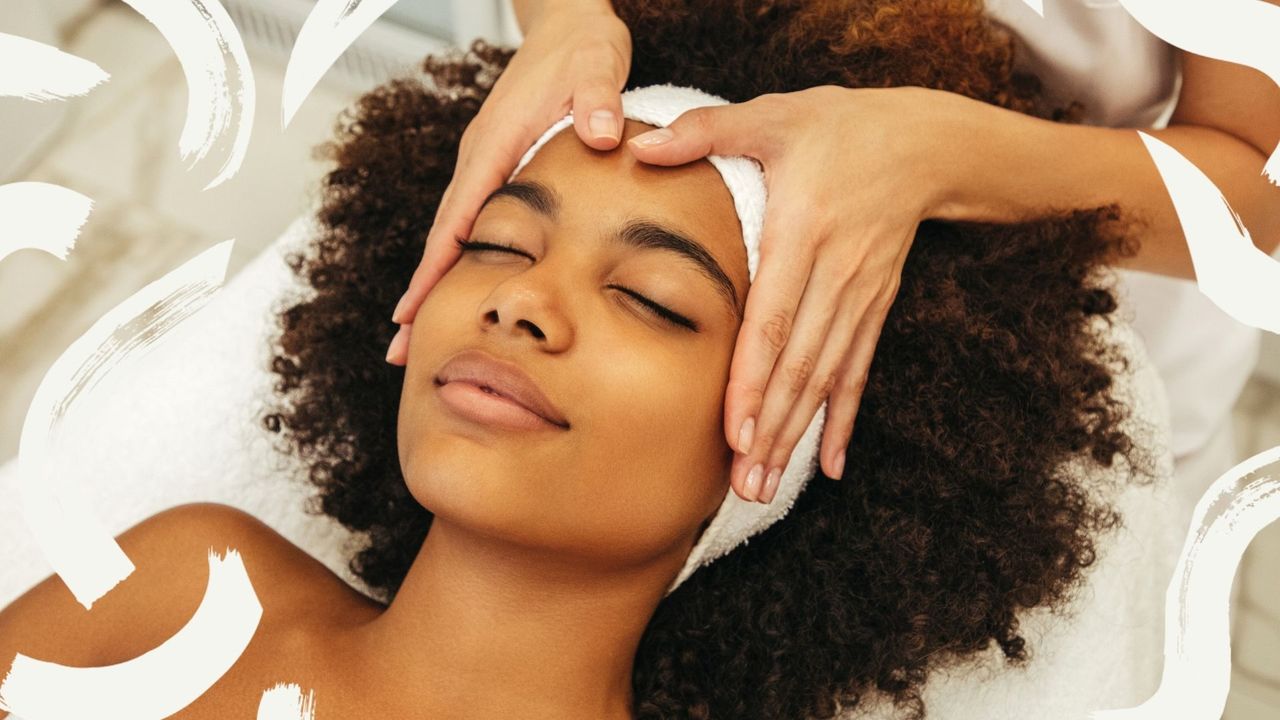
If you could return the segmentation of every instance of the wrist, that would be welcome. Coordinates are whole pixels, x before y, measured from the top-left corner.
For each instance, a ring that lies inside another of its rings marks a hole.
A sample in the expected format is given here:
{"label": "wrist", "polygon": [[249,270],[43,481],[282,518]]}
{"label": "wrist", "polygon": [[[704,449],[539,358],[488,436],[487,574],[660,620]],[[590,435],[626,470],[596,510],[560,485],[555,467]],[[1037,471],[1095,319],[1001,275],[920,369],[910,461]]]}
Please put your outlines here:
{"label": "wrist", "polygon": [[1012,129],[1005,127],[1008,121],[998,108],[962,95],[940,90],[928,90],[932,97],[923,116],[922,172],[925,176],[924,218],[954,221],[972,220],[982,213],[970,205],[978,179],[974,176],[986,165],[980,160],[990,149],[992,136]]}
{"label": "wrist", "polygon": [[548,17],[566,16],[579,16],[587,14],[602,14],[615,15],[610,0],[513,0],[517,23],[522,33],[527,35],[532,28]]}

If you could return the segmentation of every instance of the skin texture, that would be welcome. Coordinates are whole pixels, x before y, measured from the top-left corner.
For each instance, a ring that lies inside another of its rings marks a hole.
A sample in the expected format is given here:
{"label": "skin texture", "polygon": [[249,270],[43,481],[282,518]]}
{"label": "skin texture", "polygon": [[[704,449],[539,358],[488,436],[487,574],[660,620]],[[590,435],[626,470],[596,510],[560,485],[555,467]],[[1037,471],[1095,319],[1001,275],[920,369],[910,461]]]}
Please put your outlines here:
{"label": "skin texture", "polygon": [[[643,165],[624,151],[595,152],[567,131],[549,141],[515,181],[538,184],[556,199],[553,217],[510,195],[494,197],[479,215],[473,239],[519,248],[537,260],[495,250],[469,251],[431,295],[411,343],[396,431],[405,482],[414,499],[436,518],[394,602],[384,609],[371,603],[259,522],[225,506],[189,506],[151,519],[122,538],[148,570],[90,616],[71,607],[53,582],[47,582],[22,604],[59,600],[59,612],[89,626],[102,617],[136,631],[104,640],[99,654],[75,657],[85,664],[119,662],[141,653],[175,632],[196,608],[207,580],[199,547],[227,542],[255,561],[246,566],[262,595],[265,613],[254,642],[230,674],[182,715],[188,718],[250,713],[249,703],[282,667],[316,694],[321,718],[343,716],[509,718],[631,718],[633,660],[645,626],[699,535],[725,497],[731,452],[719,430],[728,363],[748,282],[746,255],[731,195],[707,161],[669,170]],[[522,366],[569,421],[570,429],[524,431],[495,428],[458,416],[443,403],[432,380],[449,357],[473,347]],[[641,219],[672,229],[702,245],[734,284],[732,306],[700,271],[667,252],[626,248],[606,240],[613,231]],[[695,332],[656,316],[619,286],[635,291],[698,324]],[[402,683],[403,668],[446,682]],[[627,137],[650,128],[628,121]]]}
{"label": "skin texture", "polygon": [[[929,672],[995,646],[1014,664],[1034,653],[1018,631],[1018,614],[1027,607],[1060,607],[1094,560],[1095,540],[1119,521],[1103,494],[1114,490],[1098,474],[1065,475],[1062,464],[1077,459],[1085,470],[1116,466],[1134,483],[1147,479],[1147,456],[1120,428],[1128,409],[1112,396],[1112,378],[1125,364],[1090,326],[1106,325],[1117,306],[1101,267],[1133,250],[1133,225],[1113,206],[1004,225],[921,222],[881,337],[841,482],[811,481],[785,519],[697,573],[645,616],[645,596],[625,601],[645,625],[631,663],[632,714],[635,718],[827,718],[873,694],[886,694],[906,716],[924,714],[919,691]],[[555,515],[594,524],[592,515],[562,502],[576,493],[640,492],[637,513],[653,514],[653,496],[615,482],[618,465],[650,466],[663,447],[620,459],[601,476],[559,467],[552,478],[580,477],[578,490],[525,482],[525,466],[546,474],[545,457],[484,457],[482,440],[440,435],[441,447],[493,472],[484,487],[531,489],[533,500],[513,499],[419,471],[433,462],[411,456],[397,436],[407,372],[382,361],[395,327],[377,324],[399,300],[455,168],[461,137],[512,54],[479,43],[464,57],[428,58],[421,78],[390,83],[359,99],[325,150],[331,161],[314,247],[292,263],[314,293],[283,310],[275,360],[281,404],[262,420],[303,461],[317,490],[316,507],[366,538],[351,567],[373,597],[393,604],[425,557],[436,518],[422,500],[449,508],[450,492],[477,505],[453,512],[510,540],[547,543],[551,527],[568,528],[560,545],[580,564],[611,563],[604,553],[636,560],[641,547],[691,530],[702,512],[671,503],[679,517],[636,539],[606,528],[592,540],[606,549],[584,560],[583,535]],[[1069,119],[1037,101],[1034,79],[1013,75],[1009,39],[993,31],[977,3],[939,2],[812,4],[618,2],[637,46],[629,84],[690,84],[734,101],[826,84],[866,87],[911,85],[959,93],[1015,111]],[[483,292],[506,297],[499,277],[556,307],[572,294],[576,315],[603,301],[585,266],[566,276],[550,242],[545,256],[530,235],[532,257],[467,257],[468,269],[465,308],[478,314]],[[545,594],[516,573],[505,586],[476,590],[465,599],[482,617],[467,627],[502,626],[506,645],[538,646],[544,629],[528,616]],[[611,409],[621,390],[601,389],[588,361],[571,359],[591,389],[576,394],[575,375],[538,374],[571,421],[572,401]],[[413,351],[439,361],[459,346],[460,336],[447,334],[439,352],[430,344],[439,330],[412,336]],[[466,678],[474,697],[485,697],[515,682],[505,673],[496,679]],[[600,632],[580,635],[610,646],[616,663],[630,639]],[[829,14],[838,12],[861,33],[848,42]],[[469,553],[480,577],[500,559]],[[574,614],[534,615],[552,624],[585,620]],[[602,495],[600,512],[614,518],[620,500]],[[500,522],[522,507],[527,530]],[[629,201],[615,192],[596,213]],[[592,604],[576,611],[588,620],[602,611]],[[528,661],[522,672],[537,675],[539,661]],[[631,388],[665,394],[665,387],[636,385]],[[563,573],[540,580],[557,588]]]}
{"label": "skin texture", "polygon": [[[738,319],[706,278],[668,253],[629,249],[604,241],[608,233],[643,217],[701,242],[731,277],[740,300],[747,286],[746,256],[730,194],[708,162],[666,171],[641,165],[625,151],[597,152],[567,131],[550,140],[515,181],[539,184],[555,196],[555,212],[544,214],[512,196],[497,196],[479,214],[472,240],[514,246],[535,259],[495,250],[469,251],[441,282],[424,306],[411,341],[397,428],[401,466],[414,499],[434,514],[432,528],[389,611],[362,630],[357,674],[373,684],[408,666],[422,677],[449,677],[448,693],[437,687],[402,690],[395,702],[425,717],[630,718],[632,661],[647,622],[696,539],[725,496],[730,450],[719,433],[724,386]],[[481,348],[524,368],[568,421],[570,428],[516,431],[484,425],[456,415],[441,401],[432,379],[450,356],[466,348]],[[623,285],[697,322],[699,332],[668,324],[612,285]],[[627,135],[648,127],[629,121]]]}
{"label": "skin texture", "polygon": [[[731,452],[717,429],[737,319],[711,280],[670,252],[626,248],[607,239],[630,222],[645,219],[665,225],[704,245],[733,280],[738,301],[747,294],[746,256],[732,199],[715,168],[705,162],[666,172],[640,164],[623,151],[594,154],[571,133],[561,133],[547,144],[515,180],[542,185],[556,200],[554,214],[543,214],[515,196],[496,196],[479,215],[471,240],[510,246],[527,256],[494,249],[469,251],[439,284],[412,339],[400,411],[400,461],[411,491],[420,504],[460,522],[519,530],[510,541],[556,549],[585,563],[619,562],[649,565],[661,554],[658,576],[682,564],[699,524],[711,517],[724,498]],[[449,413],[431,381],[450,356],[477,347],[526,369],[572,426],[566,431],[521,433],[483,427]],[[620,285],[696,322],[696,332],[657,317]],[[476,478],[502,479],[502,485],[477,485]]]}
{"label": "skin texture", "polygon": [[[842,87],[806,89],[743,100],[740,104],[689,112],[663,131],[661,144],[630,144],[638,159],[664,165],[684,163],[710,153],[747,155],[762,161],[771,184],[761,248],[786,247],[762,263],[756,291],[747,306],[726,392],[725,435],[737,450],[731,484],[742,498],[768,501],[795,445],[822,401],[830,400],[819,459],[827,476],[839,477],[876,342],[900,282],[902,264],[921,218],[1000,223],[1030,220],[1056,208],[1087,208],[1115,202],[1148,224],[1137,253],[1119,262],[1124,267],[1189,279],[1195,276],[1181,224],[1148,152],[1134,129],[1056,124],[969,100],[961,94]],[[571,96],[578,131],[589,144],[609,141],[591,138],[585,117],[617,105],[617,91],[627,73],[629,37],[599,0],[532,0],[515,5],[529,41],[518,51],[510,72],[486,103],[459,158],[458,170],[408,290],[393,318],[410,323],[414,308],[456,254],[445,239],[463,233],[483,195],[498,184],[547,120]],[[1168,128],[1143,130],[1178,150],[1205,172],[1244,221],[1256,246],[1271,255],[1280,244],[1280,189],[1258,171],[1280,141],[1280,87],[1256,69],[1179,50],[1182,85]],[[967,13],[968,0],[891,3],[874,15],[849,23],[844,2],[811,2],[808,27],[847,47],[892,27],[912,4],[933,7],[932,23]],[[739,3],[762,18],[792,3]],[[387,359],[403,363],[405,332],[392,340]],[[517,84],[546,91],[518,97],[506,89]],[[531,69],[551,66],[560,70],[550,82]],[[659,14],[680,4],[657,2],[652,11]],[[853,184],[862,192],[834,203]],[[618,11],[630,20],[628,2]]]}
{"label": "skin texture", "polygon": [[[171,546],[233,545],[265,554],[264,623],[280,623],[256,655],[290,668],[290,678],[339,699],[324,708],[373,710],[388,718],[407,716],[404,700],[422,701],[469,718],[489,711],[529,718],[590,708],[590,717],[620,715],[618,678],[630,662],[630,714],[637,718],[829,718],[874,694],[886,694],[906,715],[923,715],[920,689],[930,672],[996,646],[1013,664],[1035,653],[1019,633],[1018,616],[1026,607],[1060,607],[1094,560],[1096,539],[1117,523],[1097,476],[1064,476],[1061,465],[1133,468],[1132,481],[1144,479],[1143,453],[1120,428],[1127,409],[1112,397],[1112,376],[1124,367],[1088,324],[1108,322],[1117,306],[1098,269],[1132,249],[1131,226],[1114,207],[1057,214],[1010,225],[922,222],[881,338],[841,482],[812,481],[784,520],[693,576],[667,599],[656,596],[679,565],[654,547],[686,543],[713,504],[716,448],[685,436],[679,459],[664,446],[616,459],[603,475],[556,465],[569,434],[527,453],[514,476],[507,474],[517,442],[486,455],[485,437],[428,429],[430,402],[415,406],[424,377],[382,362],[394,328],[376,323],[394,308],[455,169],[461,137],[512,53],[479,44],[465,57],[427,58],[422,77],[392,82],[363,96],[338,125],[314,245],[291,262],[311,291],[282,307],[273,360],[279,398],[261,422],[301,459],[317,494],[314,506],[362,536],[351,567],[376,601],[364,601],[345,588],[279,599],[284,589],[324,584],[292,574],[303,559],[276,539],[234,535],[206,514],[147,524],[139,567]],[[1011,47],[986,25],[976,3],[884,3],[617,3],[638,41],[632,85],[667,81],[700,87],[734,101],[825,84],[871,87],[914,85],[956,92],[1009,109],[1053,115],[1036,103],[1033,82],[1011,74]],[[487,329],[533,345],[532,325],[501,324],[525,311],[576,317],[622,334],[627,299],[602,291],[598,275],[608,264],[595,248],[572,263],[555,253],[565,232],[536,237],[538,219],[520,220],[535,259],[470,256],[444,314],[466,309],[411,340],[428,368]],[[636,389],[671,396],[664,383],[602,388],[610,368],[567,356],[537,366],[543,386],[581,430],[626,419],[616,403]],[[610,517],[635,492],[650,525],[637,538],[599,525],[595,537],[570,526],[596,517],[566,501],[591,496]],[[660,514],[658,493],[616,482],[618,463],[657,468],[677,462],[712,474],[648,477],[649,482],[686,482]],[[0,614],[0,640],[14,627],[47,634],[67,625],[42,602]],[[696,353],[697,378],[680,397],[714,396],[722,368]],[[612,568],[612,582],[580,588],[575,601],[561,591],[567,582]],[[120,633],[146,622],[148,607],[140,602],[124,610]],[[247,662],[244,687],[261,691],[268,666]],[[717,416],[663,415],[689,433]],[[689,220],[712,223],[718,199],[708,196]],[[94,635],[94,648],[119,656],[119,635]],[[859,33],[847,43],[827,13],[838,11]],[[463,459],[488,470],[477,484],[462,483]],[[679,364],[649,349],[646,361],[670,371]],[[654,330],[652,348],[681,347],[678,340]],[[418,456],[417,441],[437,443],[444,457]],[[598,469],[603,456],[584,439],[583,457]],[[188,565],[184,593],[205,579]],[[551,541],[569,558],[556,564],[546,551]],[[698,226],[701,242],[717,242],[714,228]],[[628,202],[625,192],[613,192],[604,208]],[[680,436],[657,427],[639,429],[654,437]],[[167,590],[159,578],[140,598]],[[496,315],[480,313],[486,299],[495,300]],[[64,648],[87,638],[60,635]],[[550,484],[529,483],[526,467]],[[455,686],[457,695],[426,696]]]}

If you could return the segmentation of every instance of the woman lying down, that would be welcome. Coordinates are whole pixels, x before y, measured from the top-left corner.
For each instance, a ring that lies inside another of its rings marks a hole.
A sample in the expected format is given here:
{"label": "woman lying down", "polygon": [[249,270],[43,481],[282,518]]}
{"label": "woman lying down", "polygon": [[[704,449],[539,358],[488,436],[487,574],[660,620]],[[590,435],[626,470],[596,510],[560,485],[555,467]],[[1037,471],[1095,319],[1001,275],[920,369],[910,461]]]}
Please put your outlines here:
{"label": "woman lying down", "polygon": [[[997,647],[1013,673],[1038,650],[1019,629],[1022,612],[1064,606],[1123,519],[1109,499],[1123,484],[1150,482],[1155,452],[1140,430],[1153,411],[1120,392],[1132,365],[1121,350],[1104,265],[1131,251],[1130,223],[1114,208],[1068,213],[1010,226],[921,223],[869,374],[843,479],[825,479],[799,449],[772,504],[745,503],[730,490],[721,413],[730,360],[754,270],[763,202],[758,167],[742,158],[714,158],[675,168],[639,165],[627,150],[591,151],[560,123],[484,207],[458,261],[420,308],[404,369],[382,361],[394,325],[384,322],[413,272],[465,129],[511,53],[477,43],[467,54],[424,61],[425,78],[392,81],[362,97],[331,144],[319,238],[295,267],[315,292],[282,311],[277,353],[279,404],[262,421],[309,465],[318,509],[368,538],[350,562],[365,587],[358,592],[260,522],[223,505],[189,505],[152,517],[120,538],[140,567],[169,567],[163,588],[122,587],[93,610],[100,621],[49,638],[60,619],[30,599],[53,593],[49,580],[7,609],[0,651],[89,666],[121,662],[156,646],[190,617],[206,585],[205,547],[239,547],[265,611],[257,634],[232,670],[176,718],[253,717],[263,689],[285,680],[315,691],[315,718],[759,719],[858,717],[877,696],[903,717],[926,714],[923,690],[934,673]],[[737,3],[699,3],[697,12],[637,1],[615,3],[635,40],[624,140],[702,104],[823,85],[935,87],[1042,116],[1032,84],[1013,75],[1010,45],[972,4],[939,19],[937,4],[902,1],[897,22],[867,22],[886,2],[833,3],[824,10],[737,11]],[[493,396],[488,380],[521,402]]]}

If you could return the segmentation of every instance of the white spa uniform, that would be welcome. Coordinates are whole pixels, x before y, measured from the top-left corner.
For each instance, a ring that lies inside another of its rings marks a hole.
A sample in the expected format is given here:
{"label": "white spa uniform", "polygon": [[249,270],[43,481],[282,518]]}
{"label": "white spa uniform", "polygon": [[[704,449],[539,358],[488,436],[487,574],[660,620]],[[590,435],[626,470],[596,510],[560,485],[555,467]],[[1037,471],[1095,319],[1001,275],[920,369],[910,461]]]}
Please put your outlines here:
{"label": "white spa uniform", "polygon": [[[1230,412],[1259,359],[1261,332],[1235,321],[1200,293],[1194,281],[1120,269],[1121,310],[1131,319],[1165,385],[1169,396],[1176,484],[1187,519],[1204,489],[1237,461]],[[1148,32],[1115,0],[1045,0],[1043,18],[1020,0],[986,0],[988,15],[1012,30],[1020,42],[1018,67],[1033,70],[1041,79],[1049,98],[1064,106],[1069,98],[1085,103],[1084,123],[1109,127],[1166,128],[1180,89],[1181,75],[1176,49]]]}

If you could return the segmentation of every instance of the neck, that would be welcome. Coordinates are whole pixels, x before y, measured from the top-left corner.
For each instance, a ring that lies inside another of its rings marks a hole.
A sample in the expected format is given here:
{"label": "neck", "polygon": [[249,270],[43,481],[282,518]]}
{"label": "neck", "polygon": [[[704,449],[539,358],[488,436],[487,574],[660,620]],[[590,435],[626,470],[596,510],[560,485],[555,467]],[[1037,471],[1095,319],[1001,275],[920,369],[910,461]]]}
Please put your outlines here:
{"label": "neck", "polygon": [[402,717],[504,720],[537,718],[631,720],[633,659],[644,630],[684,556],[667,558],[650,566],[606,570],[496,540],[437,518],[393,602],[377,619],[362,627],[353,670],[368,681],[364,687],[393,687],[394,705],[413,710]]}

